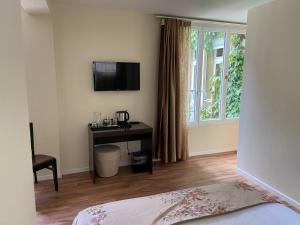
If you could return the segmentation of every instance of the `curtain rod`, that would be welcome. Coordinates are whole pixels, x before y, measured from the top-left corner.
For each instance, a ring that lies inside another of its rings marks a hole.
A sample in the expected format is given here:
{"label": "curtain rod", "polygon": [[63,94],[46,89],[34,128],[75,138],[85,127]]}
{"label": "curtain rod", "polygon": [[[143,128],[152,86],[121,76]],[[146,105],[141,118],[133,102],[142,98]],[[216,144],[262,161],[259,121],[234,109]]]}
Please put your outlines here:
{"label": "curtain rod", "polygon": [[154,15],[158,18],[165,19],[176,19],[185,20],[193,22],[208,22],[218,24],[236,25],[246,26],[248,24],[240,22],[226,21],[219,20],[207,19],[200,18],[186,17],[180,17],[164,15]]}

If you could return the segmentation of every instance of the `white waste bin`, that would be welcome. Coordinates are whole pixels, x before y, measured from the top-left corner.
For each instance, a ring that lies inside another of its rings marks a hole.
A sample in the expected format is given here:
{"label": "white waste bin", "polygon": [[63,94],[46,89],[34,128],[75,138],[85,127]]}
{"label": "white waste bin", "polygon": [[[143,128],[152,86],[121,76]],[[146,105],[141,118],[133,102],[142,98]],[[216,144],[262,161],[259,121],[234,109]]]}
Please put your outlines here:
{"label": "white waste bin", "polygon": [[118,172],[120,160],[120,149],[118,146],[114,145],[103,145],[98,147],[95,151],[95,159],[96,169],[98,176],[103,177],[110,177],[116,175]]}

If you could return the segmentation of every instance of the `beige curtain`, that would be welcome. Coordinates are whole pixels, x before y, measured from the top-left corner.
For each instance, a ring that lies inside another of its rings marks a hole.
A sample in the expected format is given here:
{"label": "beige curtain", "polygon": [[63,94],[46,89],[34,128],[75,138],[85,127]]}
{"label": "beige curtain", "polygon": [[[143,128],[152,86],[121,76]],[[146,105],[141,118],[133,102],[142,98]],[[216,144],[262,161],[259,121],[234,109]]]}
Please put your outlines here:
{"label": "beige curtain", "polygon": [[164,23],[161,27],[161,38],[159,64],[158,101],[158,109],[157,140],[156,157],[160,157],[165,163],[174,162],[181,160],[185,160],[188,158],[187,123],[186,119],[187,109],[187,90],[189,67],[190,44],[191,38],[191,22],[172,19],[165,19]]}

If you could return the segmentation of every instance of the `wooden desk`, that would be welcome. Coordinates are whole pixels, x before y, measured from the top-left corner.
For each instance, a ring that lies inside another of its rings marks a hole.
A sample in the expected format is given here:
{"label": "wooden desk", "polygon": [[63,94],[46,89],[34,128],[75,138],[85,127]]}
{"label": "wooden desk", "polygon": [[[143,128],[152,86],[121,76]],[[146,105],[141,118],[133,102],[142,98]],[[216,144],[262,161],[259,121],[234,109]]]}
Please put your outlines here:
{"label": "wooden desk", "polygon": [[153,133],[153,128],[143,123],[138,124],[134,124],[129,128],[117,128],[97,130],[93,130],[90,126],[88,127],[89,141],[89,167],[92,177],[94,184],[96,176],[95,166],[95,162],[94,158],[95,154],[95,148],[98,145],[110,143],[123,142],[141,140],[141,150],[147,152],[149,160],[148,161],[148,170],[152,175],[153,171],[152,155],[153,153],[152,141]]}

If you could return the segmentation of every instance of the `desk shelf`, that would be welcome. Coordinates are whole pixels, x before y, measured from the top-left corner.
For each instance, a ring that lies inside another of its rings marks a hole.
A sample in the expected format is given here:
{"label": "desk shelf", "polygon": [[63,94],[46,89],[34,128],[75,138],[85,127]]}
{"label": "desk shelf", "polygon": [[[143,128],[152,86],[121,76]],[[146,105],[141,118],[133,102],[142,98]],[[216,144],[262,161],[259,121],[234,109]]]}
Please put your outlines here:
{"label": "desk shelf", "polygon": [[94,162],[95,146],[103,144],[114,143],[141,140],[141,150],[148,153],[148,164],[146,167],[146,171],[149,171],[152,175],[153,171],[153,164],[152,160],[153,150],[153,128],[143,123],[138,124],[134,124],[129,128],[118,128],[99,130],[93,130],[90,125],[88,126],[89,142],[89,167],[92,177],[94,184],[96,180],[95,161]]}

